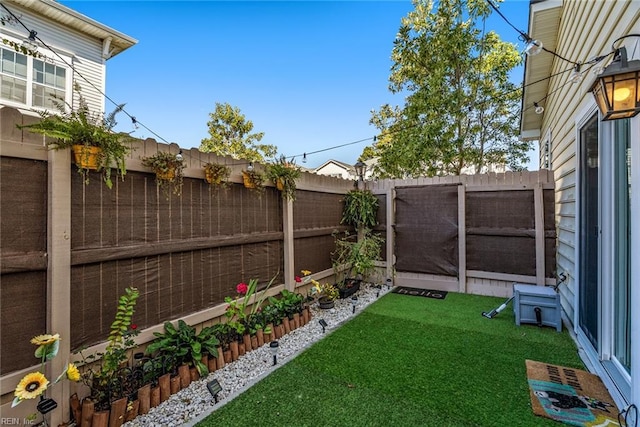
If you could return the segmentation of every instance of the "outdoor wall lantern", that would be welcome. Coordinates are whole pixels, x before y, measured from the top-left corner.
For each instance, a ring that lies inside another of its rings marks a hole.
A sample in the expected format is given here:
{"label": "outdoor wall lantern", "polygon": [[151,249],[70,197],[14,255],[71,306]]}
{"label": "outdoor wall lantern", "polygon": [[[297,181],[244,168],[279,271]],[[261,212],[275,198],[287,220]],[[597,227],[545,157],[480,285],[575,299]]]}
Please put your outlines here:
{"label": "outdoor wall lantern", "polygon": [[603,116],[602,120],[613,120],[633,117],[640,113],[640,95],[638,91],[640,76],[640,60],[627,61],[626,47],[622,47],[616,50],[613,61],[604,70],[597,78],[591,89],[593,93],[598,106]]}
{"label": "outdoor wall lantern", "polygon": [[217,396],[220,391],[222,391],[222,387],[217,379],[215,379],[207,383],[207,388],[210,393],[213,397],[216,404],[218,402],[218,398]]}
{"label": "outdoor wall lantern", "polygon": [[279,345],[278,341],[271,341],[269,345],[270,351],[273,357],[273,365],[275,366],[277,363],[277,354],[279,349]]}
{"label": "outdoor wall lantern", "polygon": [[324,319],[320,319],[319,322],[319,323],[322,328],[323,335],[325,333],[325,329],[328,325],[326,321]]}
{"label": "outdoor wall lantern", "polygon": [[356,186],[357,182],[361,182],[364,181],[364,174],[366,166],[363,162],[359,161],[354,165],[355,173],[356,173],[357,179]]}
{"label": "outdoor wall lantern", "polygon": [[358,299],[355,295],[351,297],[352,310],[354,310],[351,312],[355,314],[356,310],[356,305],[357,307]]}

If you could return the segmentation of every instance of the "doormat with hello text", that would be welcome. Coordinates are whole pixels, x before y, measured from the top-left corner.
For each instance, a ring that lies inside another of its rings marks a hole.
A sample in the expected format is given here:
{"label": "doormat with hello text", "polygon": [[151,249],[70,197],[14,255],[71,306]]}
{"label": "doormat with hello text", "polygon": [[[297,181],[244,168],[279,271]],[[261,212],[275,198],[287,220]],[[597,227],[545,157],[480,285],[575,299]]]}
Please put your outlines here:
{"label": "doormat with hello text", "polygon": [[549,418],[569,425],[590,427],[595,426],[619,426],[618,419],[618,410],[611,396],[598,376],[582,370],[526,360],[527,374],[533,411],[536,415]]}
{"label": "doormat with hello text", "polygon": [[399,286],[394,288],[391,292],[403,295],[415,296],[419,296],[437,299],[445,299],[448,292],[447,291],[431,290],[423,289],[408,287]]}

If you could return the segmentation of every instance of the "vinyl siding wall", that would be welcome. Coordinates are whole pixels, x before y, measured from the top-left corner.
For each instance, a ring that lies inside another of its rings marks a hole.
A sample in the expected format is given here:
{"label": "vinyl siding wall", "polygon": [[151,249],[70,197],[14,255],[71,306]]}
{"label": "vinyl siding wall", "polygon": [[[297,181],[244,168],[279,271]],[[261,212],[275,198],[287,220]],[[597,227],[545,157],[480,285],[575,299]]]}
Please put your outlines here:
{"label": "vinyl siding wall", "polygon": [[[36,30],[38,37],[62,56],[71,58],[71,64],[78,71],[72,75],[73,81],[79,83],[82,89],[82,95],[88,103],[91,111],[103,112],[105,108],[104,103],[104,98],[99,92],[104,92],[105,72],[105,65],[102,56],[102,41],[88,36],[40,17],[34,16],[32,12],[13,4],[8,4],[7,7],[30,29]],[[17,22],[14,26],[3,26],[2,31],[15,37],[26,38],[28,32]],[[68,73],[72,72],[69,67],[63,64],[58,57],[54,55],[56,63],[66,67]],[[43,55],[51,56],[52,54],[42,48]],[[77,105],[77,95],[74,94],[74,105]],[[99,91],[94,88],[82,76],[91,82]]]}
{"label": "vinyl siding wall", "polygon": [[[577,266],[575,257],[576,243],[577,189],[576,185],[577,147],[576,136],[578,131],[576,122],[595,103],[589,90],[595,81],[594,70],[590,69],[583,74],[582,82],[577,84],[567,84],[570,72],[568,71],[550,79],[541,131],[541,135],[551,134],[551,166],[556,184],[556,221],[558,237],[557,254],[557,274],[567,274],[567,281],[559,287],[563,307],[571,321],[574,317],[574,304],[577,287],[574,276]],[[574,62],[585,62],[594,57],[610,52],[612,42],[620,36],[640,32],[640,2],[636,0],[598,1],[569,0],[564,2],[560,25],[557,54]],[[551,73],[553,75],[572,68],[572,64],[555,57]],[[640,55],[635,48],[638,38],[629,38],[622,41],[631,56],[635,50],[634,60]],[[606,65],[606,61],[598,65]]]}

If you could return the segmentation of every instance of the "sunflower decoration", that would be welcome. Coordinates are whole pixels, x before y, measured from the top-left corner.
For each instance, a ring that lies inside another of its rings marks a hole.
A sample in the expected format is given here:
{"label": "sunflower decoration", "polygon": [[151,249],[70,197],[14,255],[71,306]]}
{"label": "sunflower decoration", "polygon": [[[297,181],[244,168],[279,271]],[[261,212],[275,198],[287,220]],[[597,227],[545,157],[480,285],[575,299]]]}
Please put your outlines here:
{"label": "sunflower decoration", "polygon": [[[23,377],[17,386],[14,392],[14,399],[11,406],[14,407],[24,400],[34,399],[43,395],[50,384],[49,380],[45,376],[42,372],[37,371],[28,374]],[[44,366],[46,362],[54,358],[58,353],[60,338],[59,334],[44,334],[32,338],[30,342],[38,347],[33,354],[36,358],[40,359],[42,368],[41,371],[44,371]],[[65,368],[64,372],[57,378],[54,384],[64,379],[68,379],[72,381],[77,381],[81,378],[77,367],[73,363],[69,363]]]}

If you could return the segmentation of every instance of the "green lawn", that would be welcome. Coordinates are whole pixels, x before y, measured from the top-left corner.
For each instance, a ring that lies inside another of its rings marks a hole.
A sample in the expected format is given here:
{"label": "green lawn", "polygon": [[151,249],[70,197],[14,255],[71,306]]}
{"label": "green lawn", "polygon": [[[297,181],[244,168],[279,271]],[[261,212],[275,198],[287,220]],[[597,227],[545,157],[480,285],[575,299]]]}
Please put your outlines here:
{"label": "green lawn", "polygon": [[557,422],[534,416],[531,410],[524,359],[531,359],[570,367],[583,368],[574,344],[566,331],[559,333],[552,328],[539,328],[534,325],[516,326],[511,305],[492,320],[480,315],[499,305],[505,299],[449,293],[445,300],[387,294],[356,317],[201,422],[198,426],[233,426],[248,425],[271,426],[526,426],[560,426]]}

